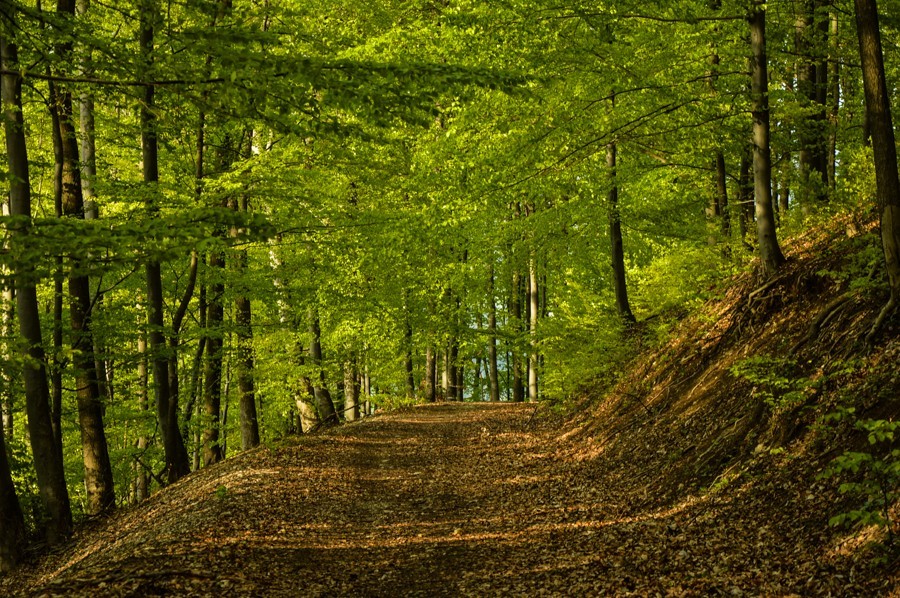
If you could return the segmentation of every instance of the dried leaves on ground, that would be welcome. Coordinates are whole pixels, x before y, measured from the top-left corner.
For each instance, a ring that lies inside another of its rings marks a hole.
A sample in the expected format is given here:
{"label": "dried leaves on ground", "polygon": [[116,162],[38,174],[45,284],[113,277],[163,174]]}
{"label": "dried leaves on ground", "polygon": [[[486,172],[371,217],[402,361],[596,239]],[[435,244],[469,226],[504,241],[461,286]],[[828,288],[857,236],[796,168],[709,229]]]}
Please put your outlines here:
{"label": "dried leaves on ground", "polygon": [[[565,430],[534,414],[534,405],[440,404],[396,412],[270,448],[262,448],[201,471],[156,494],[145,503],[84,527],[70,545],[1,582],[0,593],[40,596],[322,596],[549,595],[723,596],[892,595],[900,587],[896,573],[873,567],[846,547],[846,536],[827,527],[829,493],[818,489],[813,476],[762,460],[728,485],[698,494],[627,483],[622,455],[608,457],[593,439],[564,434]],[[653,494],[678,497],[654,502]],[[656,479],[672,483],[662,470]]]}

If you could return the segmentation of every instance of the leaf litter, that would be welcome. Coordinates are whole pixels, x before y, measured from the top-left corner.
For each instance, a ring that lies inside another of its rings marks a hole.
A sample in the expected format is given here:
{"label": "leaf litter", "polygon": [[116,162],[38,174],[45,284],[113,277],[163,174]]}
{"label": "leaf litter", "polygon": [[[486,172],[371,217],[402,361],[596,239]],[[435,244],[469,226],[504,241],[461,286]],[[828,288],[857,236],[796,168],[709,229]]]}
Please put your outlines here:
{"label": "leaf litter", "polygon": [[[897,573],[874,568],[852,551],[840,553],[841,533],[826,526],[831,495],[797,464],[789,463],[772,475],[771,456],[762,457],[726,489],[702,492],[685,483],[681,492],[655,487],[652,477],[629,475],[628,467],[644,467],[639,456],[597,451],[596,441],[572,434],[553,417],[533,417],[535,406],[525,404],[437,404],[390,413],[319,434],[289,440],[276,447],[255,449],[191,475],[136,506],[83,526],[70,544],[0,582],[0,594],[31,596],[494,596],[841,596],[898,595]],[[673,482],[661,469],[655,475],[660,484]]]}

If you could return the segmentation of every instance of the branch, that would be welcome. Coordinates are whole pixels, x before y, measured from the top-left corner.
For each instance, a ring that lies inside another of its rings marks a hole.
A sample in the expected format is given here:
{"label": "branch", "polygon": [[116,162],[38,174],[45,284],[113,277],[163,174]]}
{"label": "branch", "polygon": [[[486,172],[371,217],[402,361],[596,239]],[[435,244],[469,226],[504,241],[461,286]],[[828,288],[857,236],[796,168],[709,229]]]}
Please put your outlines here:
{"label": "branch", "polygon": [[120,81],[90,77],[78,77],[48,74],[26,69],[18,70],[0,69],[0,75],[13,75],[25,78],[56,82],[75,83],[84,83],[109,86],[139,87],[154,86],[190,85],[223,83],[227,81],[224,77],[201,79],[169,79],[144,81],[130,80]]}

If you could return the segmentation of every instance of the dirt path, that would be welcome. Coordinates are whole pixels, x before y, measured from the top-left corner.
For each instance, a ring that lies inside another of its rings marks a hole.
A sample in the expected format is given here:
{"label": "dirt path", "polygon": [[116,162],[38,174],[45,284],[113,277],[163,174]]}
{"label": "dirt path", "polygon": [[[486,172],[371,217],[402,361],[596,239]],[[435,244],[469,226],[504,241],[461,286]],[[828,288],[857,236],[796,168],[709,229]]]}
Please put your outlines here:
{"label": "dirt path", "polygon": [[816,558],[797,557],[797,542],[809,542],[802,529],[773,531],[760,521],[743,521],[727,506],[708,501],[702,509],[688,502],[677,509],[628,516],[628,498],[594,477],[596,467],[567,458],[558,436],[535,426],[532,405],[434,405],[371,419],[277,448],[254,451],[198,473],[161,492],[144,504],[86,528],[65,551],[44,561],[35,571],[0,584],[0,595],[28,585],[27,595],[151,596],[155,595],[242,596],[629,595],[826,595],[849,595],[870,593],[834,571],[824,571]]}

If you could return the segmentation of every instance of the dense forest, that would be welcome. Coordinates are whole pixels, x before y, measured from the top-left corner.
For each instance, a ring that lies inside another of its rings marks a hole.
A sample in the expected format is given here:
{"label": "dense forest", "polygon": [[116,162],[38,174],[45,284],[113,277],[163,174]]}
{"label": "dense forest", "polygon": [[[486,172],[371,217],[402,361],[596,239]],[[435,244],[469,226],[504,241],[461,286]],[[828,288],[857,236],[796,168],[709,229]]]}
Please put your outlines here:
{"label": "dense forest", "polygon": [[584,384],[612,385],[638,345],[662,340],[685,314],[720,293],[720,281],[751,270],[760,289],[777,278],[787,261],[779,241],[811,230],[876,223],[880,241],[857,244],[852,271],[834,274],[884,307],[867,320],[866,347],[885,342],[900,295],[900,185],[892,113],[900,103],[900,3],[892,0],[712,0],[577,2],[441,0],[362,2],[239,0],[59,0],[56,4],[0,0],[0,47],[5,146],[0,284],[0,571],[14,568],[29,543],[64,544],[78,521],[144,500],[158,489],[237,453],[294,433],[309,433],[398,405],[442,401],[563,403]]}

